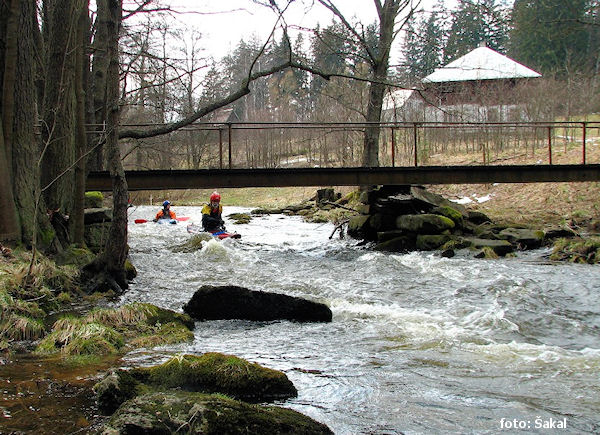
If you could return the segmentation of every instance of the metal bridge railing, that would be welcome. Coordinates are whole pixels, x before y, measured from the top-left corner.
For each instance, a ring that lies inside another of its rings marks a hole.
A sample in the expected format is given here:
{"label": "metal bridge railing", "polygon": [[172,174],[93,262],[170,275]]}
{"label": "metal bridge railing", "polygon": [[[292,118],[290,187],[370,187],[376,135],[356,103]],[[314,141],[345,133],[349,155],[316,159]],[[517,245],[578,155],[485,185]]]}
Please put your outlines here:
{"label": "metal bridge railing", "polygon": [[[380,127],[380,166],[399,167],[505,165],[529,163],[538,164],[579,164],[598,163],[599,153],[596,146],[600,141],[600,121],[558,121],[554,122],[448,122],[308,123],[262,122],[218,123],[195,123],[165,136],[137,141],[123,141],[126,152],[125,165],[131,169],[275,168],[296,167],[362,167],[363,134],[366,128]],[[126,124],[125,128],[152,129],[157,124]],[[590,161],[589,146],[594,152]]]}

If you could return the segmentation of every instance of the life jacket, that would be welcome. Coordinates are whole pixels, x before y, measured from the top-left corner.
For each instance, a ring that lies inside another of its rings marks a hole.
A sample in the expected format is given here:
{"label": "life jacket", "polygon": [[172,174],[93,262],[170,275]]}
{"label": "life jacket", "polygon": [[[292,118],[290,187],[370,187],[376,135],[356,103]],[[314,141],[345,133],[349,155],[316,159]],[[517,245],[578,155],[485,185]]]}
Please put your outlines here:
{"label": "life jacket", "polygon": [[202,209],[202,214],[204,215],[208,215],[211,217],[220,219],[222,212],[223,208],[221,204],[219,204],[218,208],[214,209],[209,205],[211,204],[205,204]]}
{"label": "life jacket", "polygon": [[169,210],[165,210],[164,208],[157,213],[156,218],[157,219],[162,219],[166,218],[174,219],[177,217],[176,216],[175,212]]}

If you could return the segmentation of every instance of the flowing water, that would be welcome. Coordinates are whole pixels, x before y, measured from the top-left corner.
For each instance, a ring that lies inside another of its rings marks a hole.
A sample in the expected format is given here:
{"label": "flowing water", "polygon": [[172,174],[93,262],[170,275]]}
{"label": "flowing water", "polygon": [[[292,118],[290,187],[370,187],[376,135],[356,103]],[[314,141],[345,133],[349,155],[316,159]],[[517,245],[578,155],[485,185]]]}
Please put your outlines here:
{"label": "flowing water", "polygon": [[[200,354],[211,351],[229,353],[286,373],[299,390],[298,397],[281,403],[328,425],[337,434],[454,433],[494,433],[503,432],[576,433],[600,431],[600,266],[552,264],[542,261],[542,251],[523,253],[516,258],[478,261],[463,254],[449,260],[425,251],[406,254],[379,253],[358,245],[356,240],[330,239],[332,224],[309,224],[296,217],[272,216],[254,217],[249,225],[227,224],[228,230],[242,233],[241,240],[211,241],[195,253],[173,253],[168,247],[189,240],[184,221],[176,225],[130,224],[131,257],[140,275],[118,303],[142,301],[179,311],[201,284],[233,285],[302,297],[328,304],[334,313],[332,323],[221,321],[196,322],[194,343],[133,352],[125,358],[131,364],[156,364],[171,355],[181,353]],[[191,216],[190,222],[200,222],[200,208],[176,207],[177,216]],[[130,220],[152,216],[156,210],[141,206],[133,211]],[[227,206],[224,215],[248,210]]]}

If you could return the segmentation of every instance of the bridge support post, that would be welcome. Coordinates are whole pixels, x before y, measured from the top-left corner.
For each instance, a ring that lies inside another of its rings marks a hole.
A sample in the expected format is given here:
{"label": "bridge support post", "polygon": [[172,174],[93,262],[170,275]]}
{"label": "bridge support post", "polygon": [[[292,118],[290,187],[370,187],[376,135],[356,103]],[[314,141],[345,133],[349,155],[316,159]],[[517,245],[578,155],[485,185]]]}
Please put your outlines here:
{"label": "bridge support post", "polygon": [[582,135],[582,147],[583,159],[582,164],[586,165],[586,136],[587,124],[586,122],[582,122],[582,128],[583,126]]}
{"label": "bridge support post", "polygon": [[549,164],[552,165],[552,127],[549,126],[548,129],[548,148],[549,160]]}

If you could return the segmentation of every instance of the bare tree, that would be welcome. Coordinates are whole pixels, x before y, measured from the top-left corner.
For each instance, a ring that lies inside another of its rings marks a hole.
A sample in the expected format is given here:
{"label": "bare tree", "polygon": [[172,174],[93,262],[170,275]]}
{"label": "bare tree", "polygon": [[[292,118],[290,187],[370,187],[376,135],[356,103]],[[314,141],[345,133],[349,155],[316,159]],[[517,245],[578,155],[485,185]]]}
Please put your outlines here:
{"label": "bare tree", "polygon": [[391,45],[399,32],[420,4],[420,0],[372,0],[377,11],[378,19],[377,40],[375,44],[369,39],[364,24],[360,23],[353,25],[341,12],[333,0],[317,0],[321,4],[331,11],[343,24],[351,34],[355,42],[362,50],[364,60],[370,67],[369,99],[367,105],[366,122],[373,125],[365,129],[364,143],[363,166],[379,166],[379,140],[380,130],[377,125],[381,120],[382,106],[387,83]]}

